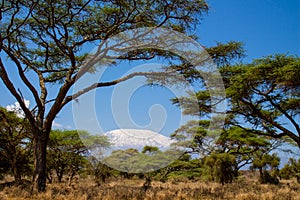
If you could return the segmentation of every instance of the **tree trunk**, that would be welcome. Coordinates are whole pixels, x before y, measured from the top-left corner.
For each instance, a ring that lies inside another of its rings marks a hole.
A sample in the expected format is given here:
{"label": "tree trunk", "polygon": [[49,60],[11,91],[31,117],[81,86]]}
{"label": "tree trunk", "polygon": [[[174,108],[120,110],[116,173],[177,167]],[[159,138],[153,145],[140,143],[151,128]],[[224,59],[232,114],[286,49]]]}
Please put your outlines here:
{"label": "tree trunk", "polygon": [[48,136],[48,135],[50,135],[43,131],[34,134],[34,139],[35,145],[34,143],[35,157],[35,167],[34,171],[33,180],[36,185],[37,190],[40,192],[44,192],[46,189],[46,177],[47,179],[46,170],[46,152]]}
{"label": "tree trunk", "polygon": [[8,154],[11,153],[11,157],[10,155],[9,160],[11,167],[12,172],[14,177],[14,181],[17,186],[21,181],[21,174],[19,168],[18,170],[17,161],[18,163],[17,159],[16,150],[14,146],[12,149],[11,147],[11,151],[13,152],[8,152]]}
{"label": "tree trunk", "polygon": [[266,183],[265,182],[264,174],[263,169],[262,167],[259,167],[259,175],[260,173],[259,182],[262,184]]}
{"label": "tree trunk", "polygon": [[12,168],[14,179],[16,185],[20,184],[21,180],[21,175],[16,165],[14,166],[12,166]]}

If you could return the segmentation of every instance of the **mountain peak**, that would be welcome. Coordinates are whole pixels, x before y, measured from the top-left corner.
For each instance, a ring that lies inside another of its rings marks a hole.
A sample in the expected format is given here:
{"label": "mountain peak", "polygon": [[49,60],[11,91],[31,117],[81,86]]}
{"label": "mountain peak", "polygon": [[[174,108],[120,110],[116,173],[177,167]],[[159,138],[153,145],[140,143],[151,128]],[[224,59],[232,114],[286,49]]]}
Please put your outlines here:
{"label": "mountain peak", "polygon": [[117,129],[105,133],[104,135],[107,136],[112,144],[112,148],[115,149],[122,149],[124,150],[130,148],[134,148],[140,150],[145,146],[153,146],[157,147],[161,149],[165,149],[169,147],[174,141],[170,138],[153,131],[141,129]]}

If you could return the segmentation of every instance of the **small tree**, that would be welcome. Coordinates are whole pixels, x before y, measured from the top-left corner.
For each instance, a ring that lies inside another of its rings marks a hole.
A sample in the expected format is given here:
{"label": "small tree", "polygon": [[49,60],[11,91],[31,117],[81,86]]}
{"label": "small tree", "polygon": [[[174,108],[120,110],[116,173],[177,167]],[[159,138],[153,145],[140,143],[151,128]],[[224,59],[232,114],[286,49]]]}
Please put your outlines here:
{"label": "small tree", "polygon": [[100,161],[98,160],[94,157],[89,157],[88,162],[89,160],[87,167],[87,172],[92,175],[93,175],[96,183],[99,186],[103,183],[107,181],[107,179],[113,176],[118,173],[117,171],[111,168],[104,164]]}
{"label": "small tree", "polygon": [[147,146],[143,147],[142,153],[145,153],[149,155],[152,155],[159,151],[159,148],[157,147],[150,146]]}
{"label": "small tree", "polygon": [[[280,163],[280,159],[276,153],[272,154],[272,155],[261,152],[257,156],[253,161],[251,168],[255,169],[259,169],[260,179],[259,177],[259,182],[263,184],[268,183],[273,184],[277,184],[280,182],[279,181],[277,177],[278,173],[278,167]],[[269,169],[271,172],[271,173],[268,171]]]}
{"label": "small tree", "polygon": [[69,183],[71,183],[72,179],[77,172],[81,169],[85,167],[87,162],[87,157],[89,153],[87,148],[106,148],[109,144],[106,137],[102,136],[94,136],[85,131],[67,130],[53,130],[50,135],[49,143],[47,152],[49,158],[47,162],[48,181],[52,181],[52,170],[54,170],[58,179],[58,182],[61,182],[64,175],[68,172],[69,178]]}
{"label": "small tree", "polygon": [[216,153],[211,155],[204,158],[204,162],[203,162],[208,168],[209,166],[210,176],[211,180],[220,182],[223,186],[226,183],[231,183],[234,179],[236,174],[235,171],[236,165],[237,165],[235,156],[231,155],[227,153],[220,153],[218,154]]}
{"label": "small tree", "polygon": [[174,144],[186,148],[186,153],[200,157],[210,156],[212,154],[217,153],[227,153],[235,157],[237,163],[235,166],[235,176],[238,176],[239,169],[248,164],[251,164],[256,155],[255,152],[263,150],[268,151],[276,147],[272,144],[268,138],[254,134],[250,130],[246,130],[236,126],[231,126],[226,124],[221,131],[220,136],[215,139],[207,135],[207,130],[209,126],[210,122],[209,120],[201,120],[199,121],[189,121],[174,133],[172,137],[178,141]]}
{"label": "small tree", "polygon": [[299,158],[297,162],[296,159],[292,158],[290,158],[287,164],[281,169],[279,173],[280,177],[286,179],[290,179],[294,177],[296,178],[298,183],[300,183],[300,160]]}
{"label": "small tree", "polygon": [[170,164],[166,167],[161,169],[157,174],[157,178],[158,177],[160,181],[172,180],[176,181],[187,180],[196,180],[201,177],[202,167],[201,161],[198,159],[191,159],[191,155],[187,154],[185,154]]}
{"label": "small tree", "polygon": [[31,159],[32,153],[31,130],[29,125],[27,119],[18,117],[16,113],[8,111],[4,108],[0,107],[0,150],[1,168],[6,170],[10,169],[12,173],[17,184],[21,181],[21,176],[25,174],[28,175],[31,170],[30,166],[32,160]]}
{"label": "small tree", "polygon": [[235,156],[237,163],[235,171],[237,177],[238,175],[238,171],[243,167],[247,165],[251,164],[256,157],[258,152],[264,151],[266,152],[278,147],[279,144],[277,142],[273,143],[267,138],[263,136],[260,136],[251,132],[251,130],[247,130],[234,126],[229,126],[228,128],[224,128],[216,144],[217,144],[220,152],[225,152]]}

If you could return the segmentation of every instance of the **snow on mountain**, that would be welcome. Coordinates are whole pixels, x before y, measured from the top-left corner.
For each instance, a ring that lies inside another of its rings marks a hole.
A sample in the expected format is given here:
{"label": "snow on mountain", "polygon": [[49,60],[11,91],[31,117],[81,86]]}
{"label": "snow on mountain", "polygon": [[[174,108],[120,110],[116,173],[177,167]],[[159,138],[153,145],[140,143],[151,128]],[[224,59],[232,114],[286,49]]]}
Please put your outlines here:
{"label": "snow on mountain", "polygon": [[134,148],[140,150],[145,146],[152,146],[157,147],[162,150],[167,148],[175,141],[170,138],[155,132],[149,130],[137,129],[118,129],[116,130],[110,131],[105,133],[104,135],[107,136],[112,144],[112,148],[115,149],[120,149],[124,150],[130,148]]}

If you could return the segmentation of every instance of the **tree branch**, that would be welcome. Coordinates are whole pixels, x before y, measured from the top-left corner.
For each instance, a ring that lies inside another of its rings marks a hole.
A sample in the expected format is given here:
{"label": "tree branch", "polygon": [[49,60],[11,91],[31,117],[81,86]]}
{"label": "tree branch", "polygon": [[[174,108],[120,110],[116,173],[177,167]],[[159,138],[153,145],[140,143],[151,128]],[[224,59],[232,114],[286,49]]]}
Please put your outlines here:
{"label": "tree branch", "polygon": [[275,120],[270,119],[261,113],[261,111],[256,108],[252,103],[247,101],[243,99],[240,99],[243,103],[247,105],[251,108],[253,113],[257,115],[262,119],[271,124],[275,127],[277,128],[288,135],[296,141],[298,140],[298,137],[293,133],[279,124],[274,121]]}
{"label": "tree branch", "polygon": [[119,83],[126,81],[134,77],[143,76],[147,77],[148,76],[165,76],[170,74],[173,72],[135,72],[133,73],[118,79],[112,81],[106,82],[95,83],[86,88],[85,88],[74,94],[66,97],[64,101],[62,102],[62,106],[63,106],[69,102],[79,97],[84,94],[85,94],[94,89],[101,87],[106,87],[118,84]]}
{"label": "tree branch", "polygon": [[273,106],[279,110],[287,119],[291,121],[292,125],[293,124],[297,131],[300,137],[300,128],[298,124],[296,122],[282,107],[275,103],[272,99],[268,94],[269,93],[264,93],[260,91],[255,90],[259,93],[259,94],[264,96],[271,104]]}
{"label": "tree branch", "polygon": [[26,106],[23,99],[22,98],[18,93],[12,82],[10,80],[7,73],[5,68],[2,62],[2,60],[0,57],[0,76],[5,85],[9,90],[14,97],[16,98],[25,114],[32,126],[36,127],[36,122],[34,118],[34,117],[30,111]]}
{"label": "tree branch", "polygon": [[[246,128],[238,124],[233,124],[236,126],[242,129],[258,135],[271,137],[277,139],[281,138],[287,135],[287,133],[283,132],[275,134],[273,133],[275,132],[265,132],[257,130]],[[295,138],[291,137],[294,141],[294,138],[296,142],[297,138],[295,135]]]}

